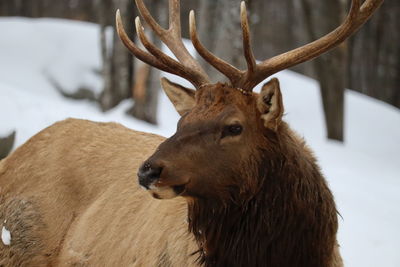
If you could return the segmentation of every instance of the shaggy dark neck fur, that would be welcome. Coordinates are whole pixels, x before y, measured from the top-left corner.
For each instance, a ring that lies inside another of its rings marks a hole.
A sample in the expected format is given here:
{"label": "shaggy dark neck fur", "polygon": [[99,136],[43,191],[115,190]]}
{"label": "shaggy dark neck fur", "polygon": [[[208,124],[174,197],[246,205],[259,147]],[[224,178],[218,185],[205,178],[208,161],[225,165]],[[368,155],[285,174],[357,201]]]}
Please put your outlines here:
{"label": "shaggy dark neck fur", "polygon": [[200,247],[199,261],[206,266],[230,266],[317,267],[330,266],[332,255],[336,242],[337,220],[336,210],[332,195],[327,186],[314,159],[302,143],[297,140],[288,130],[288,134],[283,136],[284,140],[277,140],[279,148],[275,151],[262,150],[259,170],[255,171],[255,180],[260,181],[260,191],[243,204],[236,204],[232,200],[228,204],[213,200],[197,199],[189,203],[189,228],[194,235]]}

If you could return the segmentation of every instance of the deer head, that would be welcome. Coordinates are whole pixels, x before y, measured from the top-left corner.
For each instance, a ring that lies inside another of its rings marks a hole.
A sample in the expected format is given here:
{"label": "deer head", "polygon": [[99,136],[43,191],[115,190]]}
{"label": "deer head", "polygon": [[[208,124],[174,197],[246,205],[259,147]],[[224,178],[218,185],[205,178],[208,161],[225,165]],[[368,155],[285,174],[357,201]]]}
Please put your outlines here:
{"label": "deer head", "polygon": [[169,0],[170,24],[169,29],[164,29],[153,19],[142,0],[136,0],[137,7],[146,22],[175,55],[178,61],[165,54],[147,39],[139,18],[136,18],[136,29],[140,40],[148,51],[141,50],[128,37],[123,27],[119,11],[117,11],[116,22],[118,34],[131,53],[143,61],[161,70],[183,77],[192,83],[196,90],[183,87],[162,78],[162,86],[178,112],[182,116],[178,124],[176,133],[159,146],[153,155],[143,163],[138,172],[139,183],[149,191],[156,198],[170,198],[180,195],[190,198],[201,198],[238,201],[247,199],[256,193],[265,176],[259,174],[271,168],[280,168],[276,164],[276,158],[285,157],[284,153],[292,143],[290,130],[282,120],[284,110],[278,79],[273,79],[264,85],[260,93],[251,92],[254,87],[268,77],[279,71],[309,60],[337,46],[357,30],[373,13],[384,0],[367,0],[361,5],[359,0],[353,0],[349,13],[343,23],[329,34],[309,44],[261,62],[257,64],[252,51],[248,21],[245,3],[241,3],[241,19],[244,53],[247,63],[248,69],[244,71],[238,69],[209,52],[201,43],[197,35],[194,11],[190,11],[190,37],[195,48],[206,61],[229,78],[230,82],[211,84],[208,76],[197,61],[189,53],[181,40],[180,7],[179,0]]}

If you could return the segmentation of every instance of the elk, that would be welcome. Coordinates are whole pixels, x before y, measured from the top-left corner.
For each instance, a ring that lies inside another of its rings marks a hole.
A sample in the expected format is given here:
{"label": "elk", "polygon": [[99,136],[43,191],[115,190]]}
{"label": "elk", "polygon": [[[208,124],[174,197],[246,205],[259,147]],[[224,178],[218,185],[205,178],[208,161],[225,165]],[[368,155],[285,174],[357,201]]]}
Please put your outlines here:
{"label": "elk", "polygon": [[349,13],[342,25],[319,40],[257,64],[252,52],[245,4],[241,3],[241,18],[244,52],[248,67],[246,71],[239,70],[212,54],[202,45],[197,36],[194,12],[190,12],[190,35],[194,46],[202,57],[229,78],[229,83],[210,83],[208,76],[184,46],[181,37],[179,0],[169,0],[170,26],[167,30],[160,27],[149,13],[142,0],[135,0],[143,18],[175,55],[178,61],[166,55],[146,38],[139,18],[135,19],[137,32],[147,52],[139,48],[130,40],[125,32],[118,11],[116,18],[118,34],[129,50],[139,59],[157,68],[180,76],[190,81],[197,90],[191,90],[162,78],[163,88],[181,116],[176,133],[168,139],[151,134],[134,131],[114,123],[97,123],[83,120],[69,119],[55,124],[37,134],[0,163],[0,220],[4,233],[10,234],[11,240],[0,242],[0,265],[5,266],[280,266],[334,267],[343,266],[336,238],[338,223],[334,199],[311,151],[283,120],[284,108],[278,80],[273,78],[263,86],[260,93],[251,92],[255,86],[274,73],[313,58],[337,46],[358,29],[384,0],[368,0],[361,4],[359,0],[353,0]]}

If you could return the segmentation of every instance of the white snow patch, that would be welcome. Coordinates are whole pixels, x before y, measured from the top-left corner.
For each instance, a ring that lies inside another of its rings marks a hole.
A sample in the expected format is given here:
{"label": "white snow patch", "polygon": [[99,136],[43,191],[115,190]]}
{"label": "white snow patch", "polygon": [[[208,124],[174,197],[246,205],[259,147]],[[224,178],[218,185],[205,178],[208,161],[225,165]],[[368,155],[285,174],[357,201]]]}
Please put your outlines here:
{"label": "white snow patch", "polygon": [[[1,238],[4,245],[9,246],[11,243],[11,235],[10,231],[6,229],[5,225],[4,225],[3,225],[2,229]],[[4,221],[4,224],[7,222],[5,221]]]}

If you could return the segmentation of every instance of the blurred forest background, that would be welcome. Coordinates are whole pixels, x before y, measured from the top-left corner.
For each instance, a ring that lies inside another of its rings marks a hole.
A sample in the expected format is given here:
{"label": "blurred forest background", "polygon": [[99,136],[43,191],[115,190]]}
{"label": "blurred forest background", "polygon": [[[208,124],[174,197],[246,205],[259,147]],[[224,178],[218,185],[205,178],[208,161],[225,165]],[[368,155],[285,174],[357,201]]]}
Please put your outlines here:
{"label": "blurred forest background", "polygon": [[[343,141],[344,95],[345,88],[350,88],[400,108],[400,0],[386,0],[376,14],[351,38],[338,48],[313,61],[296,66],[293,70],[311,77],[319,81],[328,138]],[[97,23],[101,29],[100,39],[102,58],[102,69],[97,71],[103,77],[104,85],[102,93],[96,98],[89,89],[81,88],[72,94],[67,92],[53,79],[52,84],[67,98],[96,100],[104,111],[111,109],[126,98],[132,98],[136,101],[128,112],[137,118],[156,124],[157,99],[159,87],[159,72],[140,62],[131,56],[114,31],[109,30],[115,27],[115,11],[119,8],[129,34],[134,38],[134,19],[138,14],[133,0],[0,0],[0,16],[49,17],[76,20]],[[295,48],[318,38],[337,27],[343,20],[349,8],[351,0],[246,0],[250,15],[253,45],[257,59],[262,60]],[[197,1],[181,0],[183,36],[188,39],[188,14],[191,9],[196,10],[200,37],[203,42],[212,52],[240,68],[245,68],[239,17],[240,0],[205,0]],[[168,0],[148,0],[145,1],[154,17],[165,27],[168,19]],[[15,134],[0,139],[0,158],[6,155],[11,148]],[[221,80],[219,73],[203,63],[205,68],[214,80]],[[156,44],[160,46],[160,42],[149,32]]]}

